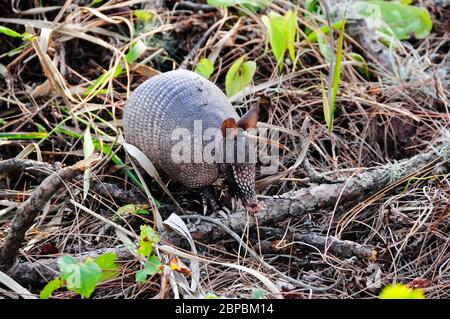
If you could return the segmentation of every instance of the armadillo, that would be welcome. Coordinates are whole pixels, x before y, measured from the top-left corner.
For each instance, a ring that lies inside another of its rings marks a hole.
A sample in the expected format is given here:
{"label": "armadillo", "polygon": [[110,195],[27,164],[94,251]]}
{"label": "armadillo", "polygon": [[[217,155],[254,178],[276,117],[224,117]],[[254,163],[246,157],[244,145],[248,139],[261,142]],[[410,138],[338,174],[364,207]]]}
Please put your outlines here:
{"label": "armadillo", "polygon": [[[140,149],[150,160],[158,170],[163,172],[173,180],[180,182],[187,188],[197,188],[203,191],[204,200],[215,210],[219,209],[220,203],[215,195],[213,184],[222,176],[227,185],[230,195],[239,198],[250,213],[255,213],[261,210],[256,199],[255,182],[255,162],[238,160],[234,154],[231,160],[196,161],[195,156],[202,152],[208,141],[198,141],[208,128],[220,130],[223,144],[230,142],[236,152],[238,142],[244,140],[244,152],[250,152],[248,135],[242,134],[234,134],[226,135],[229,131],[233,132],[246,130],[256,127],[259,109],[256,105],[240,118],[227,97],[217,86],[205,78],[193,72],[185,70],[176,70],[157,75],[147,80],[137,87],[128,98],[124,110],[123,123],[125,140]],[[174,157],[174,148],[180,141],[174,138],[174,132],[181,132],[192,137],[190,161],[180,161]],[[201,124],[200,136],[197,128]]]}

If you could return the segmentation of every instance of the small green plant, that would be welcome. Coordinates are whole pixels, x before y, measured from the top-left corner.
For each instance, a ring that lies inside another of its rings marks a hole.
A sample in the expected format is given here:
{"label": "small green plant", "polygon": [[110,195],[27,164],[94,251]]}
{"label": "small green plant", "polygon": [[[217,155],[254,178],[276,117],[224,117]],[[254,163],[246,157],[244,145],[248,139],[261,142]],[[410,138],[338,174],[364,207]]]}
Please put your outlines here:
{"label": "small green plant", "polygon": [[408,287],[407,285],[401,284],[392,284],[388,286],[387,286],[381,291],[380,296],[381,299],[423,299],[425,298],[424,294],[422,290],[417,288],[413,289]]}
{"label": "small green plant", "polygon": [[[379,36],[381,40],[391,44],[392,37],[398,40],[408,39],[413,35],[419,39],[425,38],[430,32],[432,28],[432,21],[429,12],[424,8],[414,6],[410,5],[410,1],[353,1],[346,9],[352,17],[364,18],[369,28]],[[317,0],[306,0],[305,5],[306,12],[304,17],[311,22],[315,13],[323,19],[325,18],[321,10]],[[329,25],[322,25],[319,29],[313,31],[309,29],[305,30],[309,41],[319,41],[320,33],[329,34]],[[338,19],[332,22],[332,28],[339,29],[344,21],[337,14]],[[331,8],[333,14],[335,9]]]}
{"label": "small green plant", "polygon": [[99,256],[94,260],[88,257],[84,262],[77,261],[69,255],[58,258],[58,265],[61,275],[61,276],[54,279],[45,286],[40,293],[40,298],[47,299],[52,295],[55,290],[65,287],[67,290],[72,291],[88,299],[99,283],[118,276],[118,268],[115,262],[117,256],[113,253],[106,253]]}
{"label": "small green plant", "polygon": [[244,57],[241,57],[233,63],[227,73],[225,81],[225,85],[226,95],[230,97],[236,94],[250,84],[252,80],[256,70],[256,63],[253,61],[244,61]]}
{"label": "small green plant", "polygon": [[212,62],[207,58],[202,58],[197,64],[194,71],[198,74],[199,74],[206,78],[208,80],[214,71],[214,66]]}
{"label": "small green plant", "polygon": [[375,20],[384,22],[387,26],[380,25],[379,31],[383,33],[387,36],[395,36],[398,40],[409,39],[413,33],[416,38],[421,39],[429,35],[432,28],[432,21],[429,13],[426,9],[395,1],[357,1],[354,5],[357,12],[363,16]]}
{"label": "small green plant", "polygon": [[139,246],[137,251],[138,255],[145,257],[147,260],[142,269],[135,273],[135,278],[136,282],[142,283],[146,282],[148,276],[152,276],[161,271],[161,262],[157,255],[153,255],[153,244],[158,243],[160,239],[158,235],[153,228],[147,225],[142,225],[140,228],[140,237]]}
{"label": "small green plant", "polygon": [[345,18],[344,22],[340,31],[339,39],[337,45],[337,49],[335,57],[331,64],[330,71],[330,81],[331,85],[326,92],[321,73],[321,84],[323,100],[323,107],[325,120],[329,131],[331,133],[333,129],[334,116],[335,110],[335,102],[340,81],[341,67],[343,52],[343,42],[345,26]]}
{"label": "small green plant", "polygon": [[297,33],[297,11],[288,10],[284,16],[282,16],[274,12],[270,12],[268,16],[264,16],[261,18],[266,27],[268,35],[268,39],[273,53],[277,61],[280,71],[282,70],[285,53],[287,50],[291,61],[294,65],[296,56],[295,51],[295,44]]}

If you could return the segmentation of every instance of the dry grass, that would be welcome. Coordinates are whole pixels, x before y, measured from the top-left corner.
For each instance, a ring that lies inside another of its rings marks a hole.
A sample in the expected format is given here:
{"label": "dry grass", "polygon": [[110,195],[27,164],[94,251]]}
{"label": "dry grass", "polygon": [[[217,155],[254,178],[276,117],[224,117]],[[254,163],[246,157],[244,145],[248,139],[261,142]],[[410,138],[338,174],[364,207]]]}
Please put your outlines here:
{"label": "dry grass", "polygon": [[[243,14],[234,9],[204,12],[154,8],[149,0],[106,2],[98,7],[81,7],[80,11],[60,6],[49,11],[29,5],[30,1],[21,5],[22,13],[13,13],[9,6],[0,3],[0,23],[20,32],[27,32],[38,35],[28,42],[0,35],[0,133],[22,133],[17,139],[6,136],[0,139],[0,160],[16,157],[70,165],[83,158],[83,134],[87,127],[103,149],[103,161],[92,170],[92,183],[113,183],[121,188],[144,193],[137,185],[137,173],[117,140],[120,132],[123,107],[129,93],[150,75],[177,68],[207,30],[211,28],[211,34],[187,66],[192,70],[199,58],[215,53],[217,57],[212,81],[223,88],[225,75],[232,62],[244,55],[256,61],[258,66],[253,85],[235,103],[243,113],[257,98],[256,93],[261,92],[270,98],[274,111],[261,121],[282,128],[279,141],[287,148],[282,150],[280,171],[284,171],[293,165],[301,154],[299,134],[304,120],[309,117],[313,138],[307,157],[316,170],[333,178],[350,176],[361,170],[411,156],[425,150],[450,122],[448,79],[435,72],[449,67],[449,34],[442,30],[448,10],[431,7],[435,27],[429,38],[407,42],[396,54],[403,61],[397,75],[386,73],[380,65],[370,63],[370,80],[361,76],[351,64],[348,53],[354,50],[364,55],[364,49],[346,34],[341,85],[336,101],[334,132],[329,134],[323,118],[320,72],[325,74],[329,71],[316,43],[308,43],[301,34],[296,47],[296,69],[287,63],[281,75],[266,42],[266,36],[260,16],[247,11]],[[299,243],[290,242],[281,253],[264,255],[264,261],[290,276],[316,286],[335,286],[327,291],[317,292],[291,287],[243,251],[233,238],[207,247],[200,242],[195,243],[202,259],[220,263],[200,262],[202,293],[210,292],[227,297],[251,297],[253,288],[261,288],[268,297],[274,296],[253,274],[221,265],[226,262],[254,269],[286,289],[286,298],[349,298],[376,297],[382,287],[394,281],[409,283],[421,277],[427,298],[450,298],[450,256],[449,243],[450,179],[447,171],[428,170],[414,178],[378,193],[361,203],[338,203],[333,211],[318,211],[299,220],[287,220],[281,227],[293,226],[300,232],[315,231],[364,244],[376,251],[373,260],[343,259]],[[72,204],[71,199],[135,234],[142,223],[153,224],[152,216],[127,215],[118,217],[114,212],[125,204],[91,190],[83,201],[83,182],[73,182],[53,197],[27,236],[27,243],[21,252],[22,259],[35,260],[46,256],[44,247],[56,247],[60,253],[73,254],[124,244],[115,228]],[[135,260],[122,264],[121,277],[98,286],[94,298],[145,298],[158,296],[163,284],[157,276],[144,285],[134,283],[134,273],[138,268]],[[14,210],[38,184],[24,172],[0,180],[0,244],[8,231]],[[272,196],[305,187],[305,173],[297,168],[261,191],[261,195]],[[198,197],[168,184],[182,207],[199,211]],[[87,95],[82,93],[100,76],[118,65],[126,71],[115,79],[110,70],[109,78]],[[123,57],[141,39],[148,47],[135,63],[126,63]],[[151,178],[145,177],[145,182],[151,194],[162,203],[170,203],[170,199]],[[137,21],[132,12],[145,7],[152,15],[150,22]],[[284,11],[292,4],[275,0],[271,10]],[[75,297],[71,292],[57,292],[57,298]],[[299,14],[299,28],[307,23]],[[7,53],[22,44],[22,48],[13,54]],[[43,287],[31,287],[34,294]],[[179,286],[184,281],[176,276]],[[258,244],[252,248],[259,254]],[[220,40],[229,37],[225,44]]]}

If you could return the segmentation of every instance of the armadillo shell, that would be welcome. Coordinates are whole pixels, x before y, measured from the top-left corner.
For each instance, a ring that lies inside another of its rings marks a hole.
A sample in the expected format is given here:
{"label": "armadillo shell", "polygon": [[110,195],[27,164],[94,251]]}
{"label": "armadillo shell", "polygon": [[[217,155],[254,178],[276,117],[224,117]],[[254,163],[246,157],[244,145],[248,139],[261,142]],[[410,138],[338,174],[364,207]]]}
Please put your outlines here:
{"label": "armadillo shell", "polygon": [[[194,149],[194,121],[201,121],[201,128],[202,136],[207,128],[220,128],[225,119],[230,118],[239,119],[238,115],[223,92],[211,82],[197,74],[186,70],[177,70],[161,74],[149,79],[136,88],[126,102],[123,120],[125,138],[127,142],[134,145],[147,155],[157,169],[162,170],[172,179],[181,183],[190,188],[204,187],[210,185],[216,181],[219,175],[219,166],[213,162],[208,163],[201,161],[194,162],[194,155],[198,159],[208,141],[198,142],[199,136],[197,129],[195,136],[197,145]],[[190,160],[181,163],[171,155],[175,145],[183,138],[177,134],[172,137],[174,130],[184,128],[186,135],[190,134],[192,138]]]}

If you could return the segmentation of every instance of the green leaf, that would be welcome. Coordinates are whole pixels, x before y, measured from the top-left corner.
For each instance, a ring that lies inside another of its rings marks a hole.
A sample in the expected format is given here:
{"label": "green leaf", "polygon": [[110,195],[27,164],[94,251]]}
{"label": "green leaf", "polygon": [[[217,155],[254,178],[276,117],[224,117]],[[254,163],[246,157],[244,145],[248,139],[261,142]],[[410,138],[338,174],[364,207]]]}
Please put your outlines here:
{"label": "green leaf", "polygon": [[318,8],[318,0],[306,0],[304,4],[304,6],[305,10],[311,13],[316,13]]}
{"label": "green leaf", "polygon": [[361,55],[354,52],[350,52],[349,54],[351,57],[353,61],[358,62],[358,66],[356,66],[357,71],[366,77],[367,79],[369,75],[369,73],[368,64],[365,59]]}
{"label": "green leaf", "polygon": [[147,282],[146,281],[148,276],[152,276],[160,271],[161,262],[157,256],[153,254],[148,260],[143,269],[136,272],[135,278],[136,282],[143,283]]}
{"label": "green leaf", "polygon": [[294,64],[296,56],[295,53],[295,46],[297,30],[297,10],[293,11],[289,10],[286,14],[286,23],[287,27],[286,32],[286,44],[289,54],[292,63]]}
{"label": "green leaf", "polygon": [[24,35],[17,32],[7,27],[1,26],[0,27],[0,33],[4,34],[8,36],[13,37],[23,38],[24,36]]}
{"label": "green leaf", "polygon": [[143,41],[142,40],[138,40],[130,49],[126,55],[125,57],[127,62],[129,63],[133,63],[134,62],[143,54],[144,54],[147,49],[147,47]]}
{"label": "green leaf", "polygon": [[422,39],[429,35],[432,28],[432,21],[429,12],[425,9],[400,2],[374,1],[367,2],[363,1],[358,1],[354,3],[354,7],[357,12],[363,16],[372,19],[374,25],[379,24],[379,20],[387,24],[390,30],[380,27],[379,30],[389,36],[392,31],[396,38],[401,40],[410,38],[413,33],[417,39]]}
{"label": "green leaf", "polygon": [[41,290],[40,294],[40,298],[43,299],[48,299],[53,293],[55,291],[63,286],[64,282],[64,281],[62,278],[58,277],[45,284],[47,285]]}
{"label": "green leaf", "polygon": [[76,292],[84,297],[89,298],[95,288],[101,277],[102,271],[100,267],[90,258],[87,258],[84,263],[77,262],[73,257],[69,256],[64,256],[58,259],[58,265],[61,273],[61,277],[65,280],[65,282],[67,289]]}
{"label": "green leaf", "polygon": [[140,230],[140,237],[139,246],[137,252],[140,255],[146,257],[150,256],[152,252],[152,244],[154,243],[158,243],[159,241],[159,237],[157,233],[156,233],[154,229],[147,225],[141,225]]}
{"label": "green leaf", "polygon": [[295,43],[297,32],[297,11],[288,10],[284,16],[282,16],[274,12],[270,12],[268,16],[261,17],[262,21],[266,27],[269,41],[273,54],[278,63],[280,71],[282,70],[284,56],[287,49],[291,60],[293,64],[295,60]]}
{"label": "green leaf", "polygon": [[99,280],[99,281],[103,281],[117,277],[119,274],[118,267],[116,263],[115,262],[117,258],[116,254],[111,252],[109,253],[105,253],[99,256],[95,259],[95,263],[101,268],[102,272],[101,276]]}
{"label": "green leaf", "polygon": [[147,23],[153,18],[153,14],[151,12],[144,10],[134,10],[133,12],[137,19],[145,23]]}
{"label": "green leaf", "polygon": [[14,133],[10,132],[4,133],[0,132],[0,139],[13,140],[25,140],[40,139],[44,138],[48,136],[48,132],[16,132]]}
{"label": "green leaf", "polygon": [[425,297],[423,291],[420,289],[412,289],[405,285],[401,284],[393,284],[384,288],[380,294],[380,298],[383,299],[424,299]]}
{"label": "green leaf", "polygon": [[[39,123],[36,123],[36,126],[38,130],[38,132],[44,133],[48,132],[47,131],[43,125]],[[0,125],[1,123],[1,118],[0,120]]]}
{"label": "green leaf", "polygon": [[256,71],[256,64],[254,61],[250,61],[244,62],[244,57],[241,57],[233,63],[227,73],[225,81],[225,88],[227,96],[233,96],[250,84]]}
{"label": "green leaf", "polygon": [[[329,32],[330,28],[328,25],[324,25],[310,33],[307,37],[308,40],[312,42],[314,42],[318,41],[318,36],[321,35],[326,34],[324,35],[329,35]],[[340,20],[332,24],[332,28],[338,30],[339,30],[342,28],[343,20]]]}
{"label": "green leaf", "polygon": [[[318,13],[318,9],[320,8],[318,4],[318,0],[306,0],[304,4],[304,7],[306,11],[304,14],[305,18],[305,20],[309,22],[313,21],[313,16]],[[306,35],[309,35],[311,32],[312,31],[309,27],[305,26],[305,30],[304,31]]]}
{"label": "green leaf", "polygon": [[212,74],[214,71],[214,66],[212,62],[207,58],[202,58],[197,64],[195,68],[195,71],[196,73],[201,75],[207,79],[209,79]]}
{"label": "green leaf", "polygon": [[260,289],[253,289],[252,296],[253,294],[253,299],[262,299],[264,296],[264,292]]}
{"label": "green leaf", "polygon": [[221,298],[213,293],[209,292],[205,294],[204,299],[221,299]]}
{"label": "green leaf", "polygon": [[117,210],[116,214],[120,216],[124,216],[132,214],[145,215],[149,215],[148,206],[139,204],[138,205],[134,204],[128,204],[121,207]]}
{"label": "green leaf", "polygon": [[331,94],[329,93],[330,98],[328,98],[329,106],[329,112],[327,125],[330,133],[332,131],[333,127],[335,107],[335,102],[340,81],[341,70],[341,66],[343,54],[343,44],[345,25],[345,17],[340,33],[337,45],[337,50],[333,68],[332,84],[331,89]]}

